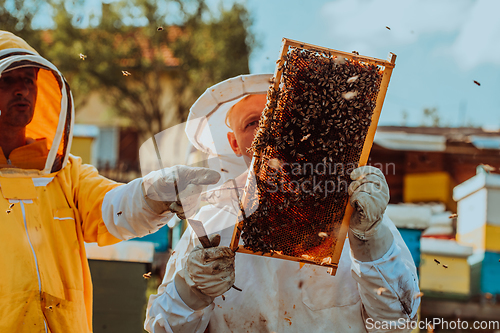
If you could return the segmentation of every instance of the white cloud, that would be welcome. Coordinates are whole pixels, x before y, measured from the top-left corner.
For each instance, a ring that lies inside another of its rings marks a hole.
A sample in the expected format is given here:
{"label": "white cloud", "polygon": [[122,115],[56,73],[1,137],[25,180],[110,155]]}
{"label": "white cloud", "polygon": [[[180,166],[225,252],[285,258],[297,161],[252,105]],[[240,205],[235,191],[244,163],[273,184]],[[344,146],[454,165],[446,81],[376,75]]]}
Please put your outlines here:
{"label": "white cloud", "polygon": [[500,11],[500,2],[493,0],[480,0],[475,3],[466,20],[461,27],[459,34],[454,42],[450,47],[449,52],[455,59],[461,68],[469,70],[481,64],[486,63],[500,65],[500,21],[497,16]]}
{"label": "white cloud", "polygon": [[492,0],[443,0],[439,1],[431,0],[339,0],[326,3],[322,9],[323,19],[327,22],[329,37],[347,50],[358,50],[361,54],[373,55],[401,45],[419,43],[419,47],[426,47],[425,39],[430,36],[444,36],[449,38],[449,43],[428,51],[453,58],[462,69],[471,69],[482,63],[489,63],[500,64],[500,21],[497,16],[500,11],[500,1]]}

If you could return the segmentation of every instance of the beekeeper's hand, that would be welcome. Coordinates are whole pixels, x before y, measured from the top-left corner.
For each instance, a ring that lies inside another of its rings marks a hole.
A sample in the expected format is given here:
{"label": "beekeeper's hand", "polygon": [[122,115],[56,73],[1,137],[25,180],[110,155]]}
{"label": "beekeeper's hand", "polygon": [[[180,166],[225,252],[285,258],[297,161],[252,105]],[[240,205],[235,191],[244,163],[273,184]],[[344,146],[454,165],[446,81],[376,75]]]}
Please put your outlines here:
{"label": "beekeeper's hand", "polygon": [[380,258],[385,254],[392,244],[393,238],[392,233],[386,225],[382,223],[384,213],[387,207],[389,200],[389,189],[385,177],[380,169],[370,166],[363,166],[353,170],[350,176],[353,181],[349,187],[350,203],[354,210],[351,216],[349,232],[351,248],[356,259],[363,261],[372,261]]}
{"label": "beekeeper's hand", "polygon": [[182,219],[192,217],[196,211],[200,200],[200,195],[203,190],[203,185],[216,184],[220,178],[220,174],[213,170],[206,168],[184,166],[180,165],[151,172],[143,177],[143,181],[142,185],[145,199],[149,206],[158,214],[168,211],[175,213]]}
{"label": "beekeeper's hand", "polygon": [[194,310],[202,309],[212,303],[214,298],[223,294],[233,286],[235,279],[234,261],[235,255],[233,251],[228,247],[218,246],[220,242],[220,235],[210,236],[211,248],[204,248],[200,245],[196,246],[189,255],[182,269],[174,276],[174,281],[177,292],[185,303]]}

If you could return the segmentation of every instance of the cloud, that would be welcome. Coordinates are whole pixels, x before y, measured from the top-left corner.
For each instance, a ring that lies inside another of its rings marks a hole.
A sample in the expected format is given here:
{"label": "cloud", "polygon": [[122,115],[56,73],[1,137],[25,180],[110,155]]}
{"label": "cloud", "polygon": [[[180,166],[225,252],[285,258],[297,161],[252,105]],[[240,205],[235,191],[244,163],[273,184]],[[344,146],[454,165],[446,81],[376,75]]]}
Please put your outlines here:
{"label": "cloud", "polygon": [[468,70],[472,69],[481,64],[487,63],[491,64],[500,65],[500,21],[497,16],[500,11],[500,2],[496,1],[480,0],[475,3],[466,20],[460,28],[458,36],[450,47],[448,51],[455,59],[461,68]]}
{"label": "cloud", "polygon": [[356,50],[363,54],[372,55],[399,46],[417,44],[421,47],[430,47],[429,38],[436,36],[449,38],[449,42],[428,51],[445,56],[452,57],[460,67],[467,70],[485,62],[500,64],[500,20],[496,17],[500,9],[500,1],[492,0],[444,0],[440,1],[430,0],[339,0],[326,3],[322,11],[322,18],[326,21],[329,37],[344,48]]}

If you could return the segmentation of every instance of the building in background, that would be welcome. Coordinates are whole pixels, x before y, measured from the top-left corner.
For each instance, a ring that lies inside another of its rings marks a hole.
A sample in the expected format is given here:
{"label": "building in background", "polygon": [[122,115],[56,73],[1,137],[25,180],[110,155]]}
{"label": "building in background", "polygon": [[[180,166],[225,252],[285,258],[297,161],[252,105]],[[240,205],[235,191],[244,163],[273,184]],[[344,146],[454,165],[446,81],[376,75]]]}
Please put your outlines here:
{"label": "building in background", "polygon": [[[480,128],[388,127],[380,126],[377,131],[370,157],[369,163],[382,169],[389,184],[391,199],[387,213],[399,229],[411,252],[419,271],[420,287],[423,293],[420,311],[421,319],[442,318],[449,321],[460,319],[472,322],[476,320],[498,320],[500,316],[500,288],[498,282],[500,269],[500,131],[487,131]],[[480,332],[498,332],[493,330],[484,330]]]}

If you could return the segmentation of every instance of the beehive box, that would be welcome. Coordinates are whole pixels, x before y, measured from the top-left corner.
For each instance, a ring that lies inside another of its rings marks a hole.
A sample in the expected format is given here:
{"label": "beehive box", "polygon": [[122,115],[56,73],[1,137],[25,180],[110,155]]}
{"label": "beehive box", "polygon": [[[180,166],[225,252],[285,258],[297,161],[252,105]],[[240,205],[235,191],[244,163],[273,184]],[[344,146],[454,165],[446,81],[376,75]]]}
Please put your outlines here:
{"label": "beehive box", "polygon": [[478,250],[483,250],[491,252],[500,252],[500,204],[500,175],[481,172],[475,176],[464,182],[456,186],[453,191],[453,197],[458,202],[457,207],[458,218],[457,219],[457,239],[459,243],[470,246]]}
{"label": "beehive box", "polygon": [[420,259],[421,255],[420,248],[420,239],[422,234],[422,230],[414,229],[398,228],[399,231],[411,254],[417,269],[420,265]]}
{"label": "beehive box", "polygon": [[420,284],[420,288],[426,296],[457,298],[466,299],[479,292],[480,286],[481,257],[473,254],[472,248],[458,244],[453,240],[422,238],[421,243]]}
{"label": "beehive box", "polygon": [[[268,92],[267,101],[252,148],[254,154],[242,202],[241,216],[235,227],[231,247],[234,251],[271,256],[307,263],[328,266],[333,275],[337,267],[345,238],[352,209],[348,202],[347,189],[351,181],[349,176],[354,168],[366,164],[395,60],[395,55],[391,54],[387,61],[334,50],[284,39],[274,78],[274,83]],[[237,246],[241,237],[244,246]]]}
{"label": "beehive box", "polygon": [[429,202],[439,202],[444,203],[449,210],[456,211],[456,204],[452,198],[454,182],[449,173],[440,171],[441,172],[433,172],[406,174],[404,177],[404,187],[403,196],[404,202],[410,203]]}
{"label": "beehive box", "polygon": [[500,253],[487,251],[484,255],[484,259],[482,263],[481,272],[481,292],[486,293],[496,294],[500,294],[500,284],[498,280],[500,276]]}

